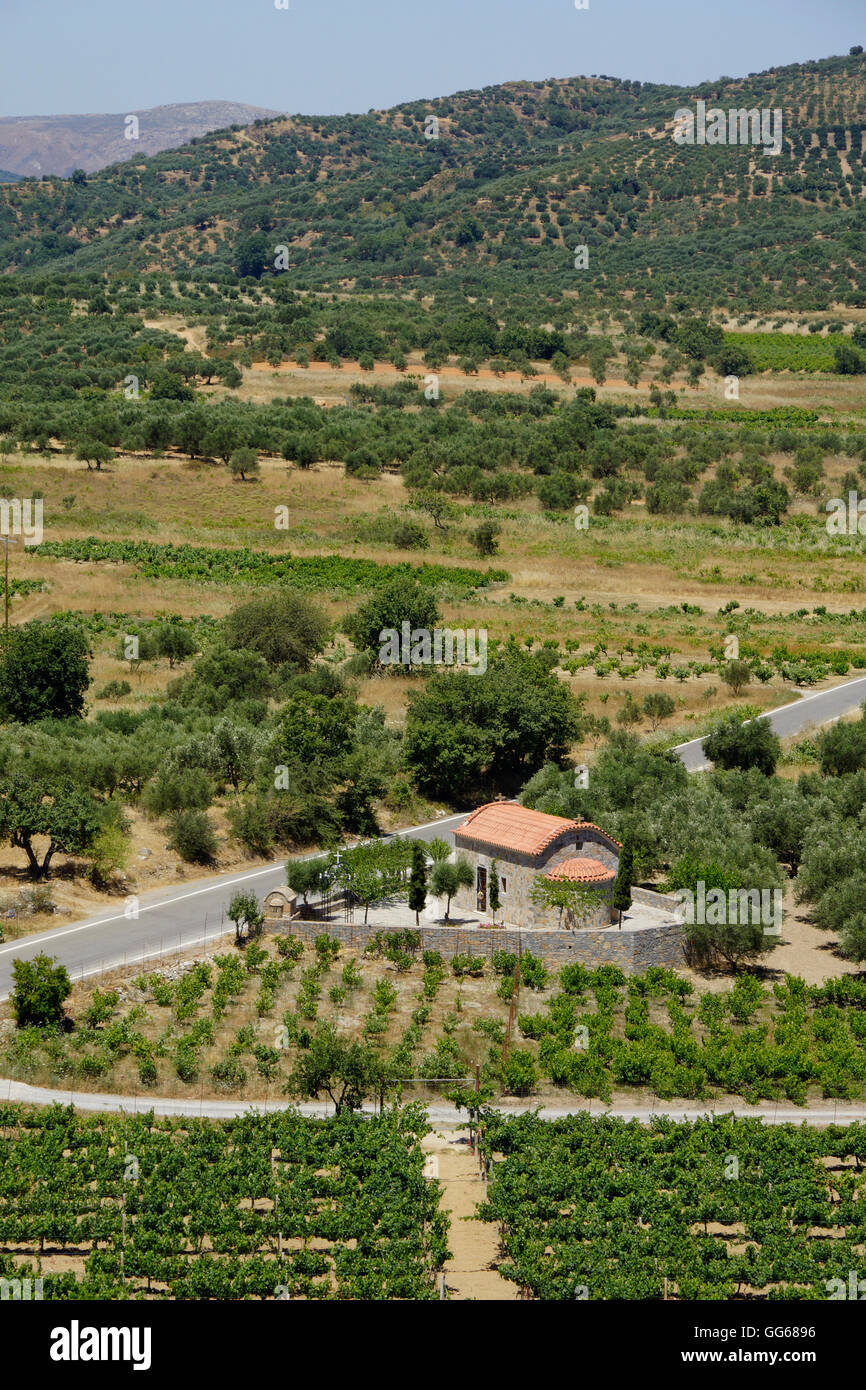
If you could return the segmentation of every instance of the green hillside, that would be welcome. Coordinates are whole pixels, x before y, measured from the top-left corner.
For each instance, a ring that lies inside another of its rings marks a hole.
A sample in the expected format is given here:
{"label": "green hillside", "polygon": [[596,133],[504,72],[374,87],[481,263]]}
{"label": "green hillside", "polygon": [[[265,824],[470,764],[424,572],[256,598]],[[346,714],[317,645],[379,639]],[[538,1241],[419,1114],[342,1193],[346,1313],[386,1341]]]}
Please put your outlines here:
{"label": "green hillside", "polygon": [[[688,89],[604,77],[510,84],[360,116],[283,118],[209,135],[183,148],[75,180],[27,180],[0,188],[0,270],[139,272],[165,269],[205,280],[271,269],[278,246],[288,247],[289,279],[298,288],[439,292],[448,286],[492,293],[574,295],[592,302],[622,300],[725,306],[736,312],[778,308],[825,309],[835,302],[866,306],[862,282],[864,157],[862,114],[866,97],[866,55],[795,65]],[[700,99],[723,108],[782,108],[785,146],[777,158],[748,146],[679,147],[672,139],[673,112]],[[589,267],[575,269],[574,249],[589,248]]]}

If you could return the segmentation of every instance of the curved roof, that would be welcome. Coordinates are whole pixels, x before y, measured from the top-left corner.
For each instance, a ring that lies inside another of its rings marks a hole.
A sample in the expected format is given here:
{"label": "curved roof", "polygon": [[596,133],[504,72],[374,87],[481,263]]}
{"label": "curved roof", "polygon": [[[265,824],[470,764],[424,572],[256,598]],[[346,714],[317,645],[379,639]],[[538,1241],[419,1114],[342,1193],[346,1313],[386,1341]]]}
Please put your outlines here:
{"label": "curved roof", "polygon": [[616,879],[616,871],[597,860],[584,856],[577,856],[565,860],[546,872],[545,876],[551,879],[593,884],[598,884]]}
{"label": "curved roof", "polygon": [[582,822],[551,815],[523,807],[516,802],[494,802],[481,806],[471,813],[455,832],[455,836],[464,835],[495,847],[535,855],[542,853],[546,847],[564,832],[579,829]]}

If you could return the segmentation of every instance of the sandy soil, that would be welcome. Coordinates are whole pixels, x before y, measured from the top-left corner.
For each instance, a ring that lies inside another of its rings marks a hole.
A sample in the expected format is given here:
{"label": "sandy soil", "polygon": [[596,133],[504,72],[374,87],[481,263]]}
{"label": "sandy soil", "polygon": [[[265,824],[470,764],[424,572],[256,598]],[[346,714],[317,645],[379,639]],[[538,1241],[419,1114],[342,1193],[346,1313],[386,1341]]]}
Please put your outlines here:
{"label": "sandy soil", "polygon": [[440,1130],[426,1136],[422,1146],[435,1162],[428,1166],[431,1176],[438,1178],[443,1188],[441,1206],[450,1216],[449,1248],[452,1253],[444,1268],[448,1297],[453,1300],[512,1301],[518,1298],[517,1286],[502,1277],[493,1266],[503,1256],[495,1227],[475,1218],[476,1205],[485,1198],[486,1184],[480,1175],[478,1157],[470,1149],[465,1137],[452,1131]]}

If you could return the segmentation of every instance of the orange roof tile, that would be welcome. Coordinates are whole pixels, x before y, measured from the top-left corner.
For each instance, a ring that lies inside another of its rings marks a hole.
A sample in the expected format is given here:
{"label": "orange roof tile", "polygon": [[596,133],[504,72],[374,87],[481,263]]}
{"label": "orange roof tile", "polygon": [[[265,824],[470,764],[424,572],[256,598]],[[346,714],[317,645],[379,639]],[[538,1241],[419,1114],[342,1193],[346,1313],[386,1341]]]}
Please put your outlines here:
{"label": "orange roof tile", "polygon": [[464,835],[493,846],[533,855],[539,854],[564,831],[580,829],[580,822],[525,808],[515,802],[493,802],[477,808],[456,831],[454,835]]}
{"label": "orange roof tile", "polygon": [[580,826],[585,829],[593,829],[597,831],[613,844],[617,846],[621,849],[623,843],[617,840],[601,827],[592,822],[582,821]]}
{"label": "orange roof tile", "polygon": [[546,872],[545,876],[551,879],[595,884],[614,879],[617,871],[609,868],[600,861],[583,856],[568,859]]}

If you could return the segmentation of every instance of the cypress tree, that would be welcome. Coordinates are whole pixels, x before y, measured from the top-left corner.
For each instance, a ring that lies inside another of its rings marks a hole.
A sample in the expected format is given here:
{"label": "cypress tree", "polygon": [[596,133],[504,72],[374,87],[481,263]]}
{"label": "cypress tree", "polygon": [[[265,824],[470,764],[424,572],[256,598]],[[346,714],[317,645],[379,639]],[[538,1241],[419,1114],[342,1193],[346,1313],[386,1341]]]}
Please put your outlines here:
{"label": "cypress tree", "polygon": [[490,867],[489,874],[489,892],[488,897],[489,905],[494,923],[501,904],[499,885],[498,862],[493,860]]}
{"label": "cypress tree", "polygon": [[427,884],[426,857],[421,841],[415,840],[412,844],[412,860],[408,899],[408,907],[416,914],[416,926],[419,925],[419,913],[426,906]]}
{"label": "cypress tree", "polygon": [[619,860],[613,895],[613,908],[619,912],[619,928],[621,929],[623,912],[628,910],[632,904],[632,896],[631,891],[634,873],[632,841],[630,835],[626,834]]}

